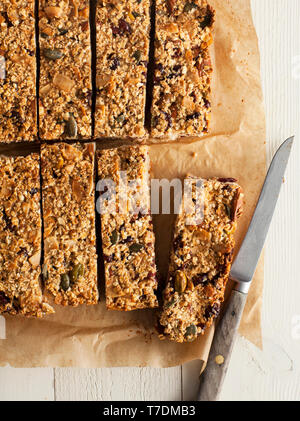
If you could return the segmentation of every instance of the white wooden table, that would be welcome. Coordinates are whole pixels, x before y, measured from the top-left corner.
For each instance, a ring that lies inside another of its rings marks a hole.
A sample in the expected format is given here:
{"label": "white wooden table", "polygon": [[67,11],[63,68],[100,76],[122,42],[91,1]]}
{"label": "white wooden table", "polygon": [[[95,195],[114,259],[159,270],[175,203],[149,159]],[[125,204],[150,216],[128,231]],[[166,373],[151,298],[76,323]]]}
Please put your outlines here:
{"label": "white wooden table", "polygon": [[[262,63],[262,74],[267,116],[267,149],[269,162],[276,149],[283,140],[292,134],[296,134],[296,142],[278,206],[267,241],[262,323],[264,350],[260,351],[243,338],[239,338],[235,347],[222,395],[222,400],[300,400],[300,278],[297,264],[300,258],[300,199],[299,195],[300,155],[300,0],[252,0],[254,17],[260,43]],[[0,369],[0,400],[170,400],[193,399],[198,386],[199,363],[191,363],[184,366],[169,369],[131,368],[99,369],[14,369],[9,367]]]}

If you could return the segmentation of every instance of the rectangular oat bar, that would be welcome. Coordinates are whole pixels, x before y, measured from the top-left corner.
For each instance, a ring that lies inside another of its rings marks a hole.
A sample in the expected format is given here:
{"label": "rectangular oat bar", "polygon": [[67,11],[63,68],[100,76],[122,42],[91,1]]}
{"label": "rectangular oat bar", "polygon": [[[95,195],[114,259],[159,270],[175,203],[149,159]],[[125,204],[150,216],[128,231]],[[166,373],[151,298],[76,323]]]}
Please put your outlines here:
{"label": "rectangular oat bar", "polygon": [[[107,195],[100,194],[100,198],[106,207],[106,211],[101,213],[101,229],[106,285],[106,304],[108,309],[128,311],[132,310],[157,307],[158,303],[155,293],[157,287],[155,257],[155,242],[150,205],[149,175],[150,161],[147,146],[104,150],[99,153],[98,165],[100,182],[106,182],[110,180],[116,184],[114,197],[108,186],[103,185],[98,189]],[[125,195],[121,185],[131,185]],[[127,178],[127,183],[120,184],[125,174]],[[111,207],[114,202],[116,207]]]}
{"label": "rectangular oat bar", "polygon": [[41,256],[41,227],[40,194],[39,159],[38,153],[27,156],[14,158],[0,157],[0,177],[1,181],[0,194],[0,313],[18,314],[26,316],[41,317],[49,313],[53,313],[52,307],[47,303],[42,294],[40,262]]}
{"label": "rectangular oat bar", "polygon": [[97,2],[96,21],[97,43],[97,72],[96,81],[97,93],[95,117],[95,137],[105,137],[138,138],[145,137],[146,133],[144,129],[147,73],[150,38],[150,0],[127,0],[121,1],[117,0],[107,1],[101,0]]}
{"label": "rectangular oat bar", "polygon": [[[173,249],[171,253],[167,285],[163,295],[163,307],[159,320],[162,331],[161,339],[166,337],[180,343],[194,340],[199,335],[203,334],[212,323],[214,318],[219,314],[221,304],[224,299],[224,293],[231,266],[234,247],[234,234],[237,224],[237,218],[241,214],[243,197],[240,187],[234,179],[211,179],[207,180],[201,180],[199,205],[196,209],[196,214],[199,218],[194,225],[187,225],[189,214],[184,210],[179,214],[175,227]],[[195,200],[196,189],[194,186],[192,199]]]}
{"label": "rectangular oat bar", "polygon": [[88,0],[81,1],[75,0],[39,0],[39,31],[40,53],[40,86],[39,93],[40,99],[39,106],[40,128],[40,135],[43,140],[82,139],[87,139],[91,137],[91,105],[92,97],[91,74],[91,53],[89,15],[90,9]]}
{"label": "rectangular oat bar", "polygon": [[35,5],[35,0],[0,0],[0,142],[7,143],[25,141],[34,141],[37,135],[36,88],[36,66],[35,23],[34,13]]}
{"label": "rectangular oat bar", "polygon": [[56,304],[76,306],[80,304],[97,304],[98,300],[97,275],[97,263],[95,229],[94,158],[95,144],[71,144],[59,143],[54,145],[42,145],[41,157],[42,175],[43,210],[44,232],[44,258],[43,273],[46,289],[55,299]]}
{"label": "rectangular oat bar", "polygon": [[152,110],[151,133],[152,137],[162,137],[175,138],[179,136],[200,135],[208,132],[208,128],[211,110],[210,97],[211,87],[210,79],[212,68],[209,51],[209,46],[212,42],[212,28],[214,20],[214,10],[208,5],[206,0],[185,1],[179,0],[156,0],[155,61],[154,80]]}

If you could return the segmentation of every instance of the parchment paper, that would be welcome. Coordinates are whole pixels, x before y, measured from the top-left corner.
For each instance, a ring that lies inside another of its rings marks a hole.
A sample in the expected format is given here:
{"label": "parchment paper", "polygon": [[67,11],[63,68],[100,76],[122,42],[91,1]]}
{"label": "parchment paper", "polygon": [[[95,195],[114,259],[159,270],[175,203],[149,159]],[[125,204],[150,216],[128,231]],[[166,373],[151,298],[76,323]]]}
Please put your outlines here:
{"label": "parchment paper", "polygon": [[[256,34],[253,26],[249,0],[210,0],[216,11],[215,42],[212,48],[214,65],[213,94],[213,106],[211,135],[200,139],[190,138],[183,141],[169,144],[151,144],[150,150],[155,178],[166,178],[183,177],[188,173],[203,177],[217,176],[237,178],[244,190],[246,199],[245,212],[240,221],[236,240],[239,247],[245,234],[265,176],[265,123],[259,72],[259,55]],[[56,307],[56,314],[40,320],[6,317],[7,340],[0,340],[0,365],[9,364],[16,367],[59,366],[95,367],[114,366],[146,366],[165,367],[178,365],[190,360],[199,359],[206,360],[210,347],[214,328],[210,329],[205,335],[193,343],[183,344],[176,344],[166,341],[158,341],[155,329],[155,312],[146,310],[128,313],[107,311],[103,302],[95,307],[64,308]],[[260,321],[261,300],[263,277],[263,266],[261,262],[256,273],[241,326],[240,332],[259,347],[261,344]],[[163,215],[155,216],[158,266],[163,280],[167,270],[172,221],[174,217]],[[103,279],[99,280],[103,289]]]}

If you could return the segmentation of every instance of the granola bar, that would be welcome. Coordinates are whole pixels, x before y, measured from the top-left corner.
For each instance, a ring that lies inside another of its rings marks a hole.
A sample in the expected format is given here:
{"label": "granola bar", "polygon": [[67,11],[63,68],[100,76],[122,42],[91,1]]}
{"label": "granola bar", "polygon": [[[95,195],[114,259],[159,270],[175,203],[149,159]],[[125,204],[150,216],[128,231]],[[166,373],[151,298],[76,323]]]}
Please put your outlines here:
{"label": "granola bar", "polygon": [[94,304],[98,302],[96,245],[95,230],[94,160],[95,144],[69,144],[59,143],[54,145],[42,145],[42,180],[44,235],[44,259],[43,272],[46,288],[55,298],[57,304],[76,306],[80,304]]}
{"label": "granola bar", "polygon": [[40,124],[40,137],[45,140],[74,139],[86,139],[91,137],[91,102],[92,98],[91,75],[91,55],[90,36],[89,13],[89,0],[80,1],[76,0],[39,0],[39,29],[40,51],[40,88],[39,92],[40,98],[39,108]]}
{"label": "granola bar", "polygon": [[126,0],[122,1],[116,0],[106,1],[102,0],[97,2],[96,22],[97,40],[97,74],[96,79],[97,93],[95,117],[95,136],[100,137],[123,137],[141,138],[147,134],[144,128],[146,93],[147,69],[149,52],[150,14],[150,0]]}
{"label": "granola bar", "polygon": [[52,308],[46,301],[42,294],[40,262],[41,256],[41,228],[40,195],[39,158],[38,154],[33,154],[26,157],[8,158],[10,157],[0,157],[0,177],[1,181],[0,194],[0,313],[20,314],[20,315],[40,317],[53,312]]}
{"label": "granola bar", "polygon": [[[190,225],[186,225],[190,216],[188,212],[183,210],[179,215],[175,227],[173,249],[171,253],[168,280],[163,296],[163,307],[159,321],[163,332],[160,339],[167,338],[180,343],[194,340],[199,335],[203,334],[219,313],[221,305],[224,299],[224,293],[231,266],[234,246],[234,234],[237,224],[237,219],[241,212],[243,196],[240,188],[235,179],[211,179],[207,180],[199,180],[201,183],[198,204],[194,213],[196,219],[192,220]],[[195,200],[196,189],[194,185],[192,198]]]}
{"label": "granola bar", "polygon": [[25,141],[34,141],[37,133],[36,108],[36,90],[35,25],[34,12],[35,4],[35,0],[0,0],[0,142],[7,143]]}
{"label": "granola bar", "polygon": [[214,10],[208,5],[206,0],[183,1],[179,0],[156,0],[155,66],[152,111],[151,133],[152,137],[163,137],[174,138],[187,135],[200,135],[208,132],[208,128],[211,110],[210,97],[210,79],[212,68],[209,51],[209,46],[212,42],[212,30],[214,19]]}
{"label": "granola bar", "polygon": [[[116,194],[114,197],[108,185],[98,189],[107,195],[100,194],[101,201],[106,208],[104,213],[100,208],[101,218],[102,244],[105,270],[106,288],[106,304],[108,309],[128,311],[132,310],[157,307],[158,303],[155,293],[157,287],[155,257],[154,245],[155,241],[150,210],[149,172],[150,163],[147,147],[124,148],[105,150],[100,153],[98,164],[100,181],[110,180],[115,183]],[[123,180],[122,174],[126,174],[127,183],[131,185],[126,194],[124,188],[127,184]]]}

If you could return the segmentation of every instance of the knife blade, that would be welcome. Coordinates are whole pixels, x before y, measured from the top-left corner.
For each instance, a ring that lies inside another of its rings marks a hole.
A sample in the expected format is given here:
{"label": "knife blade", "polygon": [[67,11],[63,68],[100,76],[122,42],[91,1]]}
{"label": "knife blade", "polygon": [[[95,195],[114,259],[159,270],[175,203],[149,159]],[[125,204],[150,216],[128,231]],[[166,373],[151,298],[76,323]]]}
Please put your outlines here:
{"label": "knife blade", "polygon": [[284,174],[287,166],[293,143],[294,137],[289,137],[280,147],[277,151],[273,159],[269,169],[255,210],[246,235],[241,247],[234,262],[230,274],[230,278],[237,283],[233,289],[222,317],[216,328],[207,364],[205,369],[200,379],[200,386],[198,398],[199,401],[215,401],[219,399],[222,387],[227,371],[233,347],[237,334],[242,315],[246,302],[247,296],[266,238],[276,206],[283,181]]}

